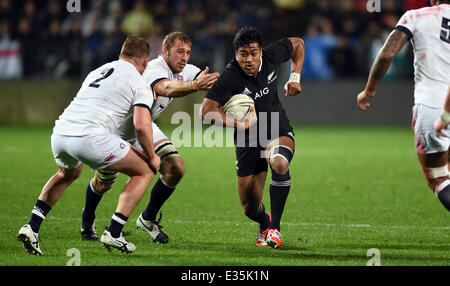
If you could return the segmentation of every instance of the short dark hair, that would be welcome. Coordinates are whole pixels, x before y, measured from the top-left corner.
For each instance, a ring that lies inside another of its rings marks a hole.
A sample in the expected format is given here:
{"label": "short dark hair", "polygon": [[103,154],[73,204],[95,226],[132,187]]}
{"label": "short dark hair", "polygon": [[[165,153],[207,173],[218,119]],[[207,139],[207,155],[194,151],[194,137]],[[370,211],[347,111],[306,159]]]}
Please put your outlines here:
{"label": "short dark hair", "polygon": [[128,57],[129,58],[144,58],[149,56],[150,50],[150,46],[148,42],[142,37],[138,36],[128,36],[124,42],[121,49],[120,56]]}
{"label": "short dark hair", "polygon": [[243,27],[237,32],[233,41],[233,45],[236,51],[240,48],[244,46],[248,45],[252,43],[258,43],[261,48],[262,46],[262,40],[261,36],[259,32],[256,28],[252,27]]}

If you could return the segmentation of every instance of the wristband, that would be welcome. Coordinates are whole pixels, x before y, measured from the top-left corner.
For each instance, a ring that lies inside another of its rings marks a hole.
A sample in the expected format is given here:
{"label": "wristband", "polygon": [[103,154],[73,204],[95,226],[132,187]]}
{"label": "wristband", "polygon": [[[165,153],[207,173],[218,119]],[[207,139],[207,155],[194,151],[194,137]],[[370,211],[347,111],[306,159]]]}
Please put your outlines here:
{"label": "wristband", "polygon": [[199,90],[197,83],[197,80],[196,79],[192,81],[191,84],[192,88],[197,91]]}
{"label": "wristband", "polygon": [[291,82],[295,82],[300,83],[301,75],[299,73],[291,72],[288,82],[288,83]]}
{"label": "wristband", "polygon": [[449,123],[450,121],[450,112],[444,109],[443,109],[440,116],[440,120],[444,123]]}
{"label": "wristband", "polygon": [[300,85],[301,75],[298,73],[292,72],[291,71],[290,76],[288,80],[284,86],[284,89],[287,90],[288,88],[288,83],[292,82],[299,83]]}

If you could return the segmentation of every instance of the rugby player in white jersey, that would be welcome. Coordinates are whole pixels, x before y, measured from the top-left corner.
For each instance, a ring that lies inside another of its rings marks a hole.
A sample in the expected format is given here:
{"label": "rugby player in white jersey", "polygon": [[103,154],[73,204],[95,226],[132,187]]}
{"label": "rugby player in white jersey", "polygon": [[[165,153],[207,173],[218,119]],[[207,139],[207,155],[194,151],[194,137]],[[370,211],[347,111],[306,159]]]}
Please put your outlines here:
{"label": "rugby player in white jersey", "polygon": [[[165,37],[162,46],[162,54],[157,58],[149,62],[143,76],[147,86],[151,87],[156,98],[151,109],[151,117],[155,121],[172,101],[174,98],[188,95],[200,90],[209,90],[216,81],[219,75],[218,73],[209,73],[208,66],[203,71],[194,65],[188,63],[191,52],[191,40],[186,34],[179,32],[172,32]],[[156,217],[162,206],[173,193],[184,174],[184,164],[178,152],[166,135],[160,130],[156,124],[152,122],[153,128],[153,138],[156,152],[161,158],[161,176],[152,188],[150,200],[146,209],[138,218],[136,223],[138,228],[149,233],[153,241],[157,243],[168,243],[169,238],[161,229],[160,224],[161,214],[157,221]],[[86,192],[86,201],[82,217],[81,235],[83,240],[98,240],[95,228],[95,211],[104,193],[111,188],[118,173],[98,170],[88,186]],[[128,123],[120,128],[121,137],[130,142],[136,143],[133,125]],[[136,148],[141,148],[139,144],[135,144]]]}
{"label": "rugby player in white jersey", "polygon": [[[101,237],[101,241],[107,248],[114,247],[124,252],[131,252],[135,250],[135,246],[123,238],[122,229],[128,218],[141,199],[155,174],[159,171],[160,159],[154,150],[151,120],[150,108],[153,102],[153,93],[141,76],[147,67],[150,48],[147,42],[142,37],[128,37],[124,43],[118,60],[106,64],[88,74],[74,99],[56,121],[51,138],[51,146],[59,171],[46,182],[32,212],[29,222],[20,229],[18,237],[27,252],[37,255],[42,255],[38,240],[38,234],[40,226],[45,217],[61,196],[66,188],[80,176],[84,163],[97,170],[120,172],[130,177],[119,198],[118,205],[110,224]],[[128,118],[132,119],[142,152],[118,136],[118,129]]]}
{"label": "rugby player in white jersey", "polygon": [[[443,107],[450,81],[450,1],[441,1],[431,0],[432,7],[408,11],[402,16],[393,32],[389,36],[373,64],[365,90],[358,94],[357,99],[359,108],[364,110],[370,106],[369,100],[375,96],[376,89],[389,67],[392,60],[409,39],[411,41],[414,51],[415,83],[412,126],[415,134],[416,151],[421,165],[427,180],[428,185],[445,207],[450,211],[450,182],[448,173],[449,151],[450,138],[438,136],[434,129],[434,122],[438,118]],[[446,136],[450,136],[450,130],[446,127],[442,131]]]}

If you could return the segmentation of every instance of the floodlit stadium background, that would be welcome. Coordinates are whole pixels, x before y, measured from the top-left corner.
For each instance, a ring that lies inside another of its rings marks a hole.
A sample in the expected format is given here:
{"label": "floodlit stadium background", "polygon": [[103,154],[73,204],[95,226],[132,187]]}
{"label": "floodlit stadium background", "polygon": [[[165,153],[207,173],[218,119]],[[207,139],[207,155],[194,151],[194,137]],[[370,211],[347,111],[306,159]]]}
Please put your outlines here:
{"label": "floodlit stadium background", "polygon": [[[65,1],[25,1],[0,0],[0,92],[2,103],[0,109],[0,123],[52,123],[75,94],[81,81],[88,72],[106,62],[116,59],[123,41],[127,34],[139,34],[147,38],[151,46],[151,58],[158,57],[163,37],[169,32],[177,30],[187,33],[193,40],[191,63],[203,68],[209,66],[210,70],[221,72],[234,53],[232,43],[233,36],[240,27],[248,25],[259,28],[266,44],[287,36],[301,36],[306,42],[306,59],[302,74],[303,82],[303,93],[297,97],[282,100],[293,124],[386,124],[403,125],[409,123],[413,84],[412,50],[410,44],[397,56],[380,89],[376,104],[365,115],[356,109],[355,97],[357,92],[363,88],[371,63],[388,35],[405,10],[427,6],[429,1],[405,0],[319,0],[227,1],[203,0],[186,1],[168,0],[156,1],[80,0],[79,12],[68,12]],[[192,105],[201,101],[203,93],[198,96],[190,96],[176,101],[160,120],[160,124],[170,122],[170,115],[178,109],[193,112]],[[285,75],[279,79],[280,89],[288,75],[289,66],[288,62],[283,69]]]}

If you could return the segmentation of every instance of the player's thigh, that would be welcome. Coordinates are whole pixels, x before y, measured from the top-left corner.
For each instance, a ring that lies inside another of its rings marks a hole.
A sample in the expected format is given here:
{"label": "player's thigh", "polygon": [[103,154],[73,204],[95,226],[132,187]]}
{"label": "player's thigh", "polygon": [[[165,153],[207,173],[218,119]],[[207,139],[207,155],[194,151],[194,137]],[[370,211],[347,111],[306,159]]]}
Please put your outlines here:
{"label": "player's thigh", "polygon": [[431,153],[427,154],[422,153],[418,153],[418,157],[422,167],[427,168],[435,168],[439,167],[446,166],[448,162],[448,155],[449,157],[448,151],[444,151],[446,152]]}
{"label": "player's thigh", "polygon": [[149,167],[147,163],[141,156],[141,152],[133,148],[129,148],[129,150],[125,157],[117,162],[102,169],[108,171],[114,171],[118,172],[123,173],[129,176],[147,176],[153,173]]}
{"label": "player's thigh", "polygon": [[53,153],[54,159],[59,168],[63,174],[69,174],[72,172],[69,170],[73,170],[79,167],[82,162],[72,154],[72,150],[78,142],[76,137],[70,137],[57,134],[51,134],[51,148]]}
{"label": "player's thigh", "polygon": [[139,150],[122,139],[118,136],[108,132],[97,134],[90,135],[80,142],[79,151],[76,157],[80,160],[91,167],[99,170],[112,171],[123,173],[129,176],[139,176],[148,175],[152,173],[147,163],[146,156]]}
{"label": "player's thigh", "polygon": [[450,147],[447,151],[447,156],[448,164],[450,164]]}
{"label": "player's thigh", "polygon": [[266,151],[267,153],[271,151],[271,149],[277,146],[283,146],[288,147],[291,151],[293,154],[295,151],[295,141],[291,138],[287,136],[281,136],[271,141],[266,148]]}
{"label": "player's thigh", "polygon": [[[434,129],[434,122],[440,115],[440,108],[434,108],[419,104],[416,104],[413,109],[413,114],[412,127],[414,131],[415,145],[417,154],[430,154],[448,152],[450,141],[449,137],[442,137],[437,135]],[[440,157],[440,155],[430,155],[428,160],[424,158],[423,162],[434,161],[436,157]],[[443,130],[446,135],[450,137],[450,131],[448,128]]]}
{"label": "player's thigh", "polygon": [[58,165],[59,170],[63,175],[64,178],[68,180],[76,180],[81,174],[83,168],[83,164],[81,162],[77,167],[68,169]]}
{"label": "player's thigh", "polygon": [[[448,169],[447,167],[448,159],[448,152],[450,140],[448,137],[441,137],[437,135],[434,129],[434,122],[440,115],[440,108],[434,108],[419,104],[416,104],[413,109],[413,122],[412,127],[414,132],[416,151],[421,165],[428,180],[432,180],[441,177],[448,177],[445,173]],[[447,129],[442,131],[450,136],[448,128]]]}

